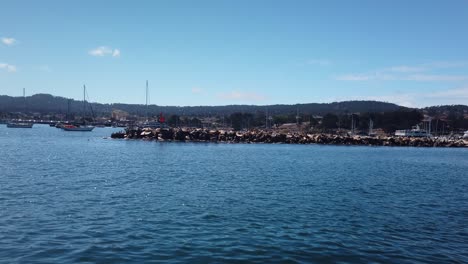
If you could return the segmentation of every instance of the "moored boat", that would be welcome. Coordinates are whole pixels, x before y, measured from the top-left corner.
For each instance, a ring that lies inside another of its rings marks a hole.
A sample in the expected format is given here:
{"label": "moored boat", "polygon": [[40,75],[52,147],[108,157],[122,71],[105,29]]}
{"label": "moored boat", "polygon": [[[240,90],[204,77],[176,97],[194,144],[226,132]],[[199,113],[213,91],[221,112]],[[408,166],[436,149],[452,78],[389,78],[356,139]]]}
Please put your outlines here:
{"label": "moored boat", "polygon": [[[24,121],[20,119],[21,120],[12,121],[8,123],[7,122],[7,127],[10,128],[31,128],[33,127],[33,123],[32,122]],[[27,108],[25,92],[25,88],[23,88],[23,93],[24,107],[25,113],[27,112]]]}
{"label": "moored boat", "polygon": [[65,131],[75,131],[88,132],[92,131],[95,127],[96,126],[86,125],[85,111],[86,107],[86,86],[83,86],[83,114],[82,119],[83,117],[83,123],[79,125],[71,124],[69,124],[61,125],[60,129],[61,128]]}
{"label": "moored boat", "polygon": [[63,125],[62,128],[63,130],[68,131],[91,131],[96,127],[92,126],[83,125],[85,126],[83,126],[67,125]]}
{"label": "moored boat", "polygon": [[11,122],[7,124],[7,127],[10,128],[31,128],[33,127],[33,123],[25,122]]}
{"label": "moored boat", "polygon": [[414,127],[410,130],[409,129],[403,130],[396,130],[395,132],[395,136],[408,137],[432,137],[432,135],[427,131],[423,129],[419,129],[421,128],[417,125],[418,126]]}

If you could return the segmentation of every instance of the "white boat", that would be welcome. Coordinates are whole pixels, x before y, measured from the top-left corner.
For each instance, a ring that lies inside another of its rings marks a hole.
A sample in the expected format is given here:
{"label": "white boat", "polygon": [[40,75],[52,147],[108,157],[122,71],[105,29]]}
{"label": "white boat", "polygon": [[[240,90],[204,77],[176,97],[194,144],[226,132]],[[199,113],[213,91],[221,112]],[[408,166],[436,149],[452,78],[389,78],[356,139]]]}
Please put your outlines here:
{"label": "white boat", "polygon": [[463,137],[464,139],[468,139],[468,129],[466,132],[465,130]]}
{"label": "white boat", "polygon": [[21,122],[10,122],[12,123],[8,123],[7,126],[9,128],[31,128],[33,127],[33,123]]}
{"label": "white boat", "polygon": [[410,137],[432,137],[432,135],[427,131],[423,129],[420,129],[419,126],[416,126],[411,129],[401,130],[396,130],[395,132],[395,136]]}
{"label": "white boat", "polygon": [[[31,128],[33,127],[33,123],[32,122],[28,122],[20,120],[16,121],[14,121],[7,123],[7,127],[10,128]],[[25,94],[25,90],[23,87],[23,91],[24,109],[26,113],[27,107]]]}

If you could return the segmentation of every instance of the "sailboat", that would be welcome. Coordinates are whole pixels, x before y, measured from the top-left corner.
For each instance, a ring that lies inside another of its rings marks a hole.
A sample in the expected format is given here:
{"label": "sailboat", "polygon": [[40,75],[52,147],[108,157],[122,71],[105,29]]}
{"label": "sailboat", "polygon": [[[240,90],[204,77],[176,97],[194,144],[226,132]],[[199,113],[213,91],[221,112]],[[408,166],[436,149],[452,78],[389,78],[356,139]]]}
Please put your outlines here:
{"label": "sailboat", "polygon": [[[7,123],[7,127],[10,128],[32,128],[33,126],[33,124],[34,123],[25,121],[19,120],[15,121],[14,121]],[[26,104],[25,89],[26,88],[23,88],[23,95],[24,105],[25,113],[27,108]]]}
{"label": "sailboat", "polygon": [[20,119],[19,121],[7,123],[7,127],[10,128],[31,128],[33,127],[33,123],[27,122],[22,122]]}
{"label": "sailboat", "polygon": [[165,128],[166,126],[165,122],[165,118],[161,112],[158,116],[158,117],[157,121],[151,121],[149,120],[148,103],[149,102],[148,97],[149,92],[148,83],[148,79],[146,82],[146,120],[141,126],[144,128]]}
{"label": "sailboat", "polygon": [[66,131],[76,131],[89,132],[91,131],[96,127],[92,126],[86,125],[84,120],[86,107],[86,87],[84,84],[83,89],[83,125],[71,125],[73,124],[62,125],[61,128]]}

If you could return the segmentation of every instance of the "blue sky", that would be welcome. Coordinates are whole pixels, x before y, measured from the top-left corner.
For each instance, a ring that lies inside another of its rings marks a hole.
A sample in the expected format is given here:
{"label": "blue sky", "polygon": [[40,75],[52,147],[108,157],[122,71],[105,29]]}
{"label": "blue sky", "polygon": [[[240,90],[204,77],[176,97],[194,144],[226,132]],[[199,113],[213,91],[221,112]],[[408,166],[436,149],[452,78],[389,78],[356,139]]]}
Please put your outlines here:
{"label": "blue sky", "polygon": [[367,99],[392,102],[408,106],[421,106],[445,104],[468,104],[468,1],[460,0],[440,1],[263,1],[93,1],[2,1],[0,12],[0,94],[19,96],[25,87],[28,94],[44,93],[80,99],[83,84],[87,84],[90,100],[100,102],[145,103],[145,81],[150,80],[150,103],[166,105],[285,104]]}

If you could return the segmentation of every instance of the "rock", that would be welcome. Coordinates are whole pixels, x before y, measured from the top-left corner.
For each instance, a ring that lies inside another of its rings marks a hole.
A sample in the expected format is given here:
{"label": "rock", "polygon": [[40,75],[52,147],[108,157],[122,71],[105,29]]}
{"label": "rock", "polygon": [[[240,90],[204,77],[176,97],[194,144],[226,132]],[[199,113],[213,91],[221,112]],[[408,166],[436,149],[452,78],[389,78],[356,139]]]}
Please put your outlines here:
{"label": "rock", "polygon": [[291,133],[286,134],[271,131],[255,130],[244,132],[236,132],[232,131],[216,130],[177,128],[160,128],[154,129],[146,128],[144,129],[136,128],[134,129],[128,129],[124,132],[117,132],[112,134],[110,138],[141,139],[156,139],[162,141],[170,141],[174,140],[181,141],[223,142],[232,143],[230,142],[241,143],[276,143],[299,144],[324,144],[345,145],[400,146],[437,147],[468,147],[468,140],[451,140],[427,138],[386,137],[345,136],[326,134],[313,134]]}

